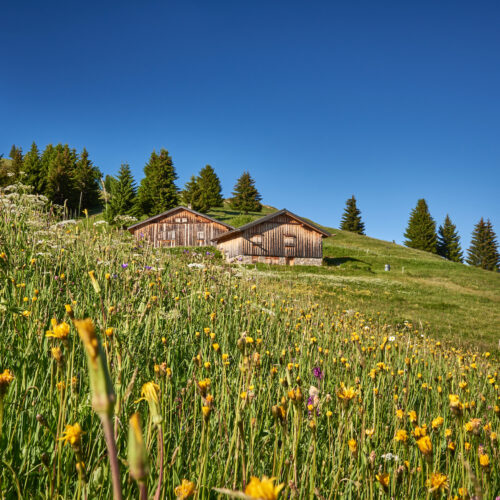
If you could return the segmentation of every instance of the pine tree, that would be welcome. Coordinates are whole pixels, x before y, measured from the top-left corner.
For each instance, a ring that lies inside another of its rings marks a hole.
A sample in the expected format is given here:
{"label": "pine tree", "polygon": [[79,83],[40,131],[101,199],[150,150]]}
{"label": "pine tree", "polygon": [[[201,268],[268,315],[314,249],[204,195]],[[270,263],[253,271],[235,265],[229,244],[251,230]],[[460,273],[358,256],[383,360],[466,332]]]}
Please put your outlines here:
{"label": "pine tree", "polygon": [[436,224],[429,212],[425,199],[419,199],[416,206],[411,212],[408,226],[404,235],[406,239],[405,245],[409,247],[426,251],[433,253],[437,253],[437,245]]}
{"label": "pine tree", "polygon": [[10,182],[12,183],[16,181],[20,180],[21,174],[23,170],[24,161],[21,147],[17,148],[14,144],[11,149],[10,154],[11,162],[9,168],[10,174],[9,176],[11,177]]}
{"label": "pine tree", "polygon": [[232,193],[233,197],[231,200],[231,207],[242,212],[247,213],[251,211],[261,212],[262,206],[260,202],[262,198],[255,186],[255,182],[250,175],[249,172],[244,172],[237,181],[237,182]]}
{"label": "pine tree", "polygon": [[56,152],[54,160],[50,162],[48,171],[46,193],[49,199],[54,203],[62,205],[66,202],[67,206],[71,208],[75,208],[76,197],[76,193],[74,185],[74,174],[76,159],[76,152],[70,149],[68,145],[63,145],[59,144],[54,148]]}
{"label": "pine tree", "polygon": [[185,185],[184,189],[181,194],[182,198],[182,202],[187,206],[191,207],[194,210],[200,210],[198,205],[198,201],[200,197],[200,191],[198,185],[198,178],[193,175],[190,179]]}
{"label": "pine tree", "polygon": [[78,208],[81,210],[87,208],[96,208],[99,204],[99,181],[102,175],[99,169],[93,165],[89,157],[87,150],[84,148],[77,161],[76,161],[73,178],[75,192],[78,199]]}
{"label": "pine tree", "polygon": [[144,169],[145,176],[142,180],[138,192],[137,200],[139,213],[147,215],[154,215],[175,207],[179,204],[179,190],[175,183],[177,176],[172,159],[167,150],[162,148],[159,155],[154,151]]}
{"label": "pine tree", "polygon": [[452,222],[449,216],[447,214],[443,225],[439,227],[438,231],[437,250],[438,254],[443,257],[454,262],[463,262],[463,255],[460,244],[460,238],[456,229],[456,227]]}
{"label": "pine tree", "polygon": [[498,271],[500,266],[500,255],[498,249],[498,245],[493,227],[489,219],[485,222],[482,217],[476,225],[472,234],[471,246],[468,250],[467,263],[473,266],[480,267],[487,270]]}
{"label": "pine tree", "polygon": [[127,215],[136,216],[136,197],[137,189],[129,165],[125,163],[121,165],[117,178],[112,184],[111,189],[111,197],[106,215],[108,222],[112,222],[117,215]]}
{"label": "pine tree", "polygon": [[51,166],[55,161],[58,151],[52,144],[48,144],[45,148],[41,156],[41,169],[39,182],[37,191],[42,194],[49,196],[48,191],[48,181],[49,173]]}
{"label": "pine tree", "polygon": [[42,163],[39,150],[35,142],[33,142],[30,151],[25,155],[24,160],[25,183],[33,187],[34,193],[39,193],[39,186],[41,182],[43,174],[42,169]]}
{"label": "pine tree", "polygon": [[342,218],[341,223],[340,229],[360,234],[365,234],[365,227],[363,222],[362,222],[360,210],[357,207],[356,200],[353,194],[352,197],[347,200],[345,210]]}
{"label": "pine tree", "polygon": [[199,197],[196,204],[199,207],[194,210],[199,210],[202,212],[208,212],[211,208],[223,206],[222,190],[220,181],[214,170],[210,165],[206,165],[200,172],[197,181],[197,185],[199,192]]}

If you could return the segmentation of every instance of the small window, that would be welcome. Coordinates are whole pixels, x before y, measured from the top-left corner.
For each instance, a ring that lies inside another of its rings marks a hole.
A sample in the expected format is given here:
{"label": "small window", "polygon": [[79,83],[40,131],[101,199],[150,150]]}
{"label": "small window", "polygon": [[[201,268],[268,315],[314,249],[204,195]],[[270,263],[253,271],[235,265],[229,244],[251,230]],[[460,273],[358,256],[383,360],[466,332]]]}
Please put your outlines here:
{"label": "small window", "polygon": [[187,217],[182,217],[181,222],[183,223],[187,223]]}
{"label": "small window", "polygon": [[177,217],[174,219],[175,224],[176,223],[180,223],[181,222],[181,218]]}
{"label": "small window", "polygon": [[285,236],[284,241],[285,248],[286,247],[295,247],[296,245],[296,237],[294,236]]}
{"label": "small window", "polygon": [[258,234],[254,235],[253,235],[250,239],[253,244],[258,245],[262,244],[262,235]]}
{"label": "small window", "polygon": [[167,240],[175,240],[175,231],[168,231],[167,234]]}
{"label": "small window", "polygon": [[203,231],[199,231],[198,233],[197,231],[197,239],[199,240],[203,240],[205,239],[204,234],[204,232]]}

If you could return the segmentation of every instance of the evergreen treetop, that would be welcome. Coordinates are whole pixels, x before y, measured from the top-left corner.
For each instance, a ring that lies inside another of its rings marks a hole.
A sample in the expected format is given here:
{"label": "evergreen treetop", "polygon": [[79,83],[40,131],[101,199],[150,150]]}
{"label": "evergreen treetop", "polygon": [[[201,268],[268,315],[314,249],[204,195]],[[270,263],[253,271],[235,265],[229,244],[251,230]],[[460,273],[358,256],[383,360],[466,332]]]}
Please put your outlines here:
{"label": "evergreen treetop", "polygon": [[436,224],[429,212],[425,199],[419,199],[416,206],[411,212],[408,226],[404,235],[406,239],[405,245],[411,248],[427,251],[433,253],[437,253],[437,243]]}
{"label": "evergreen treetop", "polygon": [[75,164],[74,172],[73,176],[74,186],[78,200],[78,205],[80,209],[89,208],[93,208],[99,205],[99,181],[101,177],[101,173],[99,169],[93,165],[89,157],[87,150],[84,148]]}
{"label": "evergreen treetop", "polygon": [[197,181],[197,186],[199,190],[197,204],[201,212],[208,212],[211,208],[223,206],[222,190],[220,180],[214,170],[210,165],[206,165],[200,172]]}
{"label": "evergreen treetop", "polygon": [[187,206],[195,210],[199,211],[200,207],[198,206],[199,194],[198,179],[196,176],[192,175],[189,181],[185,185],[184,189],[181,194],[182,196],[182,202]]}
{"label": "evergreen treetop", "polygon": [[175,183],[177,176],[172,159],[167,150],[162,148],[159,154],[153,151],[149,160],[144,169],[145,176],[142,180],[138,190],[137,200],[139,213],[151,216],[162,212],[177,206],[179,202],[179,190]]}
{"label": "evergreen treetop", "polygon": [[341,223],[340,229],[360,234],[365,234],[365,227],[362,221],[361,217],[361,213],[357,206],[355,198],[353,194],[352,197],[347,200],[345,210],[342,218]]}
{"label": "evergreen treetop", "polygon": [[236,182],[233,193],[233,197],[230,201],[231,207],[245,213],[252,211],[260,212],[262,210],[262,206],[260,202],[262,198],[255,186],[255,182],[250,175],[250,173],[245,171]]}
{"label": "evergreen treetop", "polygon": [[438,255],[454,262],[463,262],[463,255],[460,244],[460,238],[456,229],[456,227],[452,222],[448,214],[446,217],[444,223],[440,226],[438,230],[437,251]]}
{"label": "evergreen treetop", "polygon": [[35,142],[33,142],[31,148],[25,156],[24,161],[25,183],[33,187],[35,192],[39,192],[39,187],[41,183],[43,174],[42,169],[42,164],[39,150]]}
{"label": "evergreen treetop", "polygon": [[129,165],[125,163],[121,165],[118,175],[114,182],[111,183],[111,196],[106,213],[106,217],[110,223],[114,221],[114,218],[118,215],[125,215],[136,216],[136,194],[137,190],[135,184]]}

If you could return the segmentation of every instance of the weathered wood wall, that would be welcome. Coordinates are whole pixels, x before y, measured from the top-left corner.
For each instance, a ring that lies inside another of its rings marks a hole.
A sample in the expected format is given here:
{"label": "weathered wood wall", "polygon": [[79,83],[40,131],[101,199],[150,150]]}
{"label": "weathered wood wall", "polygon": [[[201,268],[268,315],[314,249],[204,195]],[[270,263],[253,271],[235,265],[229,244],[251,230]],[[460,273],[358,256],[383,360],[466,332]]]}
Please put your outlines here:
{"label": "weathered wood wall", "polygon": [[283,214],[269,221],[253,226],[229,239],[219,242],[218,248],[222,250],[228,259],[241,255],[248,256],[283,257],[293,258],[297,257],[322,259],[322,235],[287,215]]}
{"label": "weathered wood wall", "polygon": [[226,226],[200,216],[186,210],[180,210],[162,218],[152,221],[131,229],[131,231],[137,239],[146,239],[153,243],[155,247],[164,246],[174,247],[175,246],[209,246],[213,244],[212,240],[216,237],[229,230]]}

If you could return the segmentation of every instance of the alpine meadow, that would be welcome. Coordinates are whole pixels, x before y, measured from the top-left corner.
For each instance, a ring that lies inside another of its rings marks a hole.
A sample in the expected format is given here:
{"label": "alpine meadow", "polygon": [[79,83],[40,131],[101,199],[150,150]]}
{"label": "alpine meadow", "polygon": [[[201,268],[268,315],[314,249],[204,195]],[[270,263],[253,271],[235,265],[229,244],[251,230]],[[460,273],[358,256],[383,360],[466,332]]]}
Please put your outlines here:
{"label": "alpine meadow", "polygon": [[372,1],[231,1],[55,2],[2,2],[0,116],[0,500],[500,500],[500,2]]}

